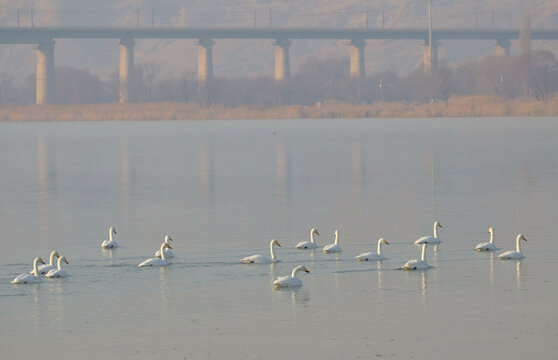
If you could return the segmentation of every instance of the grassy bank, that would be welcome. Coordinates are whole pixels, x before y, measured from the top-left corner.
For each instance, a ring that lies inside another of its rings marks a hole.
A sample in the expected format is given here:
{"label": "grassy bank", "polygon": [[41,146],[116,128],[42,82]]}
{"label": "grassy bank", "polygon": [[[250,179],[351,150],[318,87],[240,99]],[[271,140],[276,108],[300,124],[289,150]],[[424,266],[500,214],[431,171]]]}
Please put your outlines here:
{"label": "grassy bank", "polygon": [[103,121],[126,120],[183,120],[226,119],[284,119],[307,118],[399,118],[422,117],[485,117],[520,116],[558,116],[558,97],[542,102],[531,99],[520,99],[510,100],[497,97],[481,96],[463,96],[450,98],[449,103],[412,104],[401,102],[381,102],[368,105],[360,105],[337,103],[328,103],[311,106],[282,106],[269,108],[257,106],[240,106],[232,108],[217,106],[206,108],[193,103],[188,104],[163,102],[159,103],[125,104],[112,103],[89,105],[44,105],[13,106],[5,105],[0,106],[0,122],[55,121]]}

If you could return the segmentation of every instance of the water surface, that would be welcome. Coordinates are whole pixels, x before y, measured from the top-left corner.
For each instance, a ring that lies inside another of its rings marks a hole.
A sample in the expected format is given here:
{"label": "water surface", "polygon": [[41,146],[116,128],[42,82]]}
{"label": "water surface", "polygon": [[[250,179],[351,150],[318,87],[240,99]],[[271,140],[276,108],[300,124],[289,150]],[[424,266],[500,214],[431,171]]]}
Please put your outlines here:
{"label": "water surface", "polygon": [[[435,119],[224,121],[0,124],[0,222],[2,251],[0,255],[0,350],[5,358],[27,358],[49,354],[61,359],[131,358],[136,359],[249,359],[322,358],[463,359],[490,358],[524,359],[536,353],[539,358],[553,358],[558,350],[556,304],[558,296],[557,246],[558,122],[553,118],[521,119]],[[20,286],[9,284],[15,276],[30,269],[34,256],[46,258],[53,248],[69,258],[69,279],[43,281],[40,285]],[[431,233],[434,219],[443,223],[439,250],[428,249],[429,271],[405,272],[398,269],[406,260],[420,256],[420,248],[411,243],[420,236]],[[491,254],[473,252],[475,244],[488,240],[487,227],[495,228],[496,242],[501,251],[513,249],[516,233],[523,232],[529,241],[522,246],[527,256],[523,261],[499,261]],[[157,250],[165,234],[172,234],[176,256],[168,268],[139,269],[136,265]],[[308,239],[311,227],[319,228],[318,245],[332,243],[334,230],[339,228],[342,253],[338,255],[294,250],[296,242]],[[272,279],[288,274],[298,264],[305,264],[312,273],[299,275],[305,285],[297,290],[273,290]],[[251,254],[267,254],[270,239],[277,238],[283,246],[275,251],[281,262],[273,265],[241,265],[238,259]],[[383,249],[388,261],[357,264],[353,257],[362,252],[375,250],[379,236],[391,242]],[[99,247],[114,224],[120,248],[106,252]]]}

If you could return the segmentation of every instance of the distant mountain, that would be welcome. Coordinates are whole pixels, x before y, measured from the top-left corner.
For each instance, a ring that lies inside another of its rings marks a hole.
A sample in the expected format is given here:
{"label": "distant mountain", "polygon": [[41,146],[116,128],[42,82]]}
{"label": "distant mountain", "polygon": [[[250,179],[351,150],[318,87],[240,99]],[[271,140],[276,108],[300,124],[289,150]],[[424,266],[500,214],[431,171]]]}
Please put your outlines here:
{"label": "distant mountain", "polygon": [[[427,0],[382,0],[378,1],[350,0],[327,1],[323,0],[142,0],[138,1],[126,0],[47,0],[23,1],[0,0],[0,26],[17,26],[18,16],[20,26],[69,26],[81,26],[234,27],[245,26],[268,27],[294,27],[379,28],[427,27]],[[481,1],[433,0],[432,5],[434,28],[518,28],[522,14],[527,10],[531,12],[533,28],[558,28],[558,2],[550,0],[495,0]],[[265,75],[273,77],[274,59],[273,41],[217,40],[214,49],[215,76],[232,77]],[[88,69],[95,74],[107,79],[118,67],[118,49],[115,40],[57,40],[56,45],[56,65]],[[195,73],[197,68],[197,51],[196,40],[138,40],[136,48],[136,63],[151,62],[159,64],[163,74]],[[394,70],[405,74],[423,63],[421,41],[387,41],[376,40],[366,43],[366,74],[381,70]],[[21,81],[36,70],[34,45],[0,45],[0,72],[11,74],[14,80]],[[310,57],[348,57],[347,41],[308,41],[296,40],[291,47],[291,65],[294,73],[300,64]],[[440,48],[440,57],[450,62],[486,55],[494,51],[492,41],[444,41]],[[558,51],[558,41],[534,42],[533,46]],[[514,44],[511,52],[516,52],[518,47]]]}

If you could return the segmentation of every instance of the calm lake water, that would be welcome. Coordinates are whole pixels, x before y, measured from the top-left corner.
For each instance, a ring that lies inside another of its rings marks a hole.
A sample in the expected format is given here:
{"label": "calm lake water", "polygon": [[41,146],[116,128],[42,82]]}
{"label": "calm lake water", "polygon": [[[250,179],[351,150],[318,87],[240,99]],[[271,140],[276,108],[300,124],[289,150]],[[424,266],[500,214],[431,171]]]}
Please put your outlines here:
{"label": "calm lake water", "polygon": [[[554,358],[558,352],[558,118],[530,118],[526,119],[448,119],[326,120],[48,123],[0,124],[0,334],[1,358],[26,359],[45,355],[62,359],[382,359],[497,359]],[[17,275],[30,270],[35,255],[46,259],[53,248],[68,258],[69,279],[45,280],[40,285],[14,285],[9,282]],[[429,248],[427,254],[431,269],[408,273],[397,269],[409,259],[420,257],[420,248],[412,243],[418,236],[431,234],[433,220],[440,220],[442,243],[436,252]],[[522,244],[526,258],[521,261],[499,261],[491,254],[474,252],[474,245],[488,240],[487,228],[493,225],[498,252],[514,249],[516,233],[523,232],[529,241]],[[176,256],[167,268],[139,268],[135,266],[158,250],[165,233],[172,236]],[[297,241],[308,240],[311,227],[319,229],[318,245],[333,243],[333,230],[340,230],[341,255],[293,249]],[[274,290],[271,282],[301,263],[309,267],[310,274],[298,274],[304,285],[297,290]],[[268,254],[268,243],[274,237],[283,245],[275,251],[281,262],[273,265],[242,265],[238,259],[251,254]],[[379,236],[391,242],[383,248],[387,261],[358,263],[353,258],[363,251],[374,251]],[[117,230],[118,249],[104,252],[100,247],[112,224]]]}

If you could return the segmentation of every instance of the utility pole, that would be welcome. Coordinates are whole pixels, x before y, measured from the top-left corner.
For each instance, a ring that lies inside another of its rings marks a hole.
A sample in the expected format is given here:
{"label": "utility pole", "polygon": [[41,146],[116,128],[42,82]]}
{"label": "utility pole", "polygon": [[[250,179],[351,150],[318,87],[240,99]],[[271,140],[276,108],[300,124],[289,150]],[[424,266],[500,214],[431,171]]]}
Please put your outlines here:
{"label": "utility pole", "polygon": [[428,41],[429,49],[430,61],[432,65],[433,51],[433,49],[432,44],[433,46],[432,39],[432,23],[431,4],[431,0],[428,0]]}
{"label": "utility pole", "polygon": [[384,15],[384,11],[382,8],[382,30],[384,30],[385,21],[383,20],[385,20]]}

